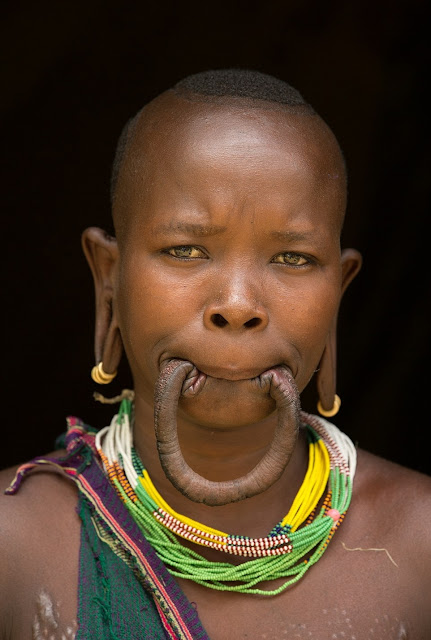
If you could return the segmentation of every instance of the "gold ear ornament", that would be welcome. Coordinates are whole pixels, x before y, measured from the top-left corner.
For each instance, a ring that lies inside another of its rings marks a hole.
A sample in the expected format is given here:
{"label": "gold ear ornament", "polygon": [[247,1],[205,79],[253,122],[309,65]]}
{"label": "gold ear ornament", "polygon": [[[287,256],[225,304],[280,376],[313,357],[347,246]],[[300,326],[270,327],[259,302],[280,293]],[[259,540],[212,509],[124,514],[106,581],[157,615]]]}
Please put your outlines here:
{"label": "gold ear ornament", "polygon": [[341,405],[341,401],[340,397],[336,394],[335,394],[332,409],[328,410],[323,409],[323,407],[320,401],[320,399],[317,403],[317,408],[320,414],[325,417],[332,417],[337,414],[339,410]]}
{"label": "gold ear ornament", "polygon": [[99,384],[108,384],[114,379],[117,374],[117,370],[112,373],[108,373],[104,371],[102,362],[98,362],[100,363],[96,365],[91,369],[91,376],[94,381]]}

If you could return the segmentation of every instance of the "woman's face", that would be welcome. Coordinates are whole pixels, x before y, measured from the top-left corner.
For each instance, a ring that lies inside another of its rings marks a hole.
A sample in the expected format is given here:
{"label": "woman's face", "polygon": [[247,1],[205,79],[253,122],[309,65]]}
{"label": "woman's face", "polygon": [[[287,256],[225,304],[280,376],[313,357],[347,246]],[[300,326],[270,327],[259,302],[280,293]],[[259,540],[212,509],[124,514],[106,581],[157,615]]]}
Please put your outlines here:
{"label": "woman's face", "polygon": [[122,338],[133,375],[136,395],[152,405],[154,386],[163,362],[174,357],[189,360],[208,376],[203,391],[193,399],[181,398],[179,409],[183,418],[213,428],[250,423],[265,419],[274,409],[272,398],[255,395],[246,381],[281,362],[289,366],[301,392],[317,367],[341,295],[342,271],[339,238],[345,206],[345,174],[340,152],[331,132],[317,116],[297,115],[281,109],[243,108],[240,103],[219,105],[194,104],[165,93],[155,114],[149,116],[137,130],[120,178],[117,197],[124,223],[119,239],[120,258],[116,275],[114,300]]}

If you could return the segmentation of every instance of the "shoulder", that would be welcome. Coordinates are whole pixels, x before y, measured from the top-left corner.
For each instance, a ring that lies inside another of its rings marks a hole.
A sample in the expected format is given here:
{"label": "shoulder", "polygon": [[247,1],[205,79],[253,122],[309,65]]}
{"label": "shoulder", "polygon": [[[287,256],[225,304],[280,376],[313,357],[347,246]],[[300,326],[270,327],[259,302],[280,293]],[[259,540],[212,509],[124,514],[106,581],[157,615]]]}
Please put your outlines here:
{"label": "shoulder", "polygon": [[355,524],[362,535],[364,544],[357,544],[361,547],[366,546],[391,550],[391,555],[396,562],[405,569],[416,582],[418,587],[426,588],[426,593],[431,594],[431,555],[429,551],[431,547],[431,477],[404,467],[361,450],[358,453],[358,465],[353,490],[352,509]]}
{"label": "shoulder", "polygon": [[[77,500],[77,491],[74,483],[61,474],[54,471],[52,467],[37,468],[24,478],[18,491],[13,495],[6,495],[5,491],[11,484],[19,466],[0,471],[0,550],[6,545],[11,545],[25,541],[31,544],[31,539],[39,527],[47,531],[50,525],[60,526],[64,518],[70,517],[70,511],[75,512]],[[56,452],[55,456],[62,452]]]}
{"label": "shoulder", "polygon": [[[17,612],[17,602],[30,598],[33,590],[32,582],[37,587],[35,579],[49,581],[50,575],[66,564],[66,551],[79,546],[79,519],[76,511],[77,501],[77,491],[73,482],[57,473],[45,469],[32,472],[23,482],[18,492],[12,496],[3,494],[14,479],[17,467],[0,471],[0,565],[3,569],[0,573],[0,620],[5,621]],[[0,632],[0,638],[4,632],[4,627]]]}
{"label": "shoulder", "polygon": [[425,518],[431,518],[431,476],[425,475],[359,449],[358,454],[358,462],[357,475],[355,479],[355,488],[361,498],[366,499],[382,499],[387,508],[396,508],[400,518],[409,517],[417,514],[419,509]]}
{"label": "shoulder", "polygon": [[[49,465],[37,467],[24,478],[18,491],[12,495],[4,494],[12,482],[20,465],[7,469],[0,471],[0,513],[11,511],[18,517],[28,518],[37,516],[47,509],[47,502],[58,501],[63,504],[66,499],[76,498],[76,491],[73,484],[63,474],[55,472],[54,466]],[[66,451],[57,451],[42,457],[47,460],[62,457]]]}

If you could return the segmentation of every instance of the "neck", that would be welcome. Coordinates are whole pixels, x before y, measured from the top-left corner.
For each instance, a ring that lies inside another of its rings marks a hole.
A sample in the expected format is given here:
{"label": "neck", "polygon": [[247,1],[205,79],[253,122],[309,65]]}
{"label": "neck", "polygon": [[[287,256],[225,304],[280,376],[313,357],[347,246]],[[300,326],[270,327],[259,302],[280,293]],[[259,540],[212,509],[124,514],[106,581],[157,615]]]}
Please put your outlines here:
{"label": "neck", "polygon": [[[159,460],[153,424],[153,408],[141,398],[135,397],[135,410],[134,443],[140,457],[158,491],[174,510],[207,525],[229,533],[257,537],[266,536],[275,524],[280,521],[287,512],[304,478],[308,461],[308,450],[305,433],[301,430],[291,457],[280,479],[265,492],[237,503],[214,507],[192,502],[177,490],[166,477]],[[258,463],[265,453],[272,439],[277,419],[276,413],[257,423],[239,427],[232,426],[223,430],[211,429],[186,420],[183,415],[178,417],[178,431],[181,447],[185,460],[194,471],[213,481],[229,480],[246,474]]]}

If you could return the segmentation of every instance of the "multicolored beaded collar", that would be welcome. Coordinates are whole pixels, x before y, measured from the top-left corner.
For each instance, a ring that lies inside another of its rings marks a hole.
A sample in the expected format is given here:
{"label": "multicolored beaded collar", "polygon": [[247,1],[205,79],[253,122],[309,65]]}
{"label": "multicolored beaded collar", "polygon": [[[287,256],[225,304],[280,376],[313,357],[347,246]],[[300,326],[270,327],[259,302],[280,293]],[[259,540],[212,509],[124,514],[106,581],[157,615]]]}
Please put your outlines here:
{"label": "multicolored beaded collar", "polygon": [[[95,443],[108,477],[148,540],[174,576],[188,579],[213,589],[264,595],[276,595],[299,580],[322,555],[343,519],[351,500],[353,479],[356,467],[356,450],[351,440],[334,426],[323,419],[302,413],[302,421],[306,428],[309,446],[309,464],[304,480],[288,513],[264,538],[251,538],[239,535],[231,535],[204,525],[174,511],[158,493],[134,449],[131,424],[134,405],[125,398],[110,425],[97,433]],[[228,554],[252,558],[238,565],[222,562],[211,562],[195,551],[181,544],[178,537],[190,540],[198,545],[209,547]],[[288,578],[281,586],[271,591],[256,587],[259,583],[279,578]],[[322,507],[317,508],[327,488]]]}

